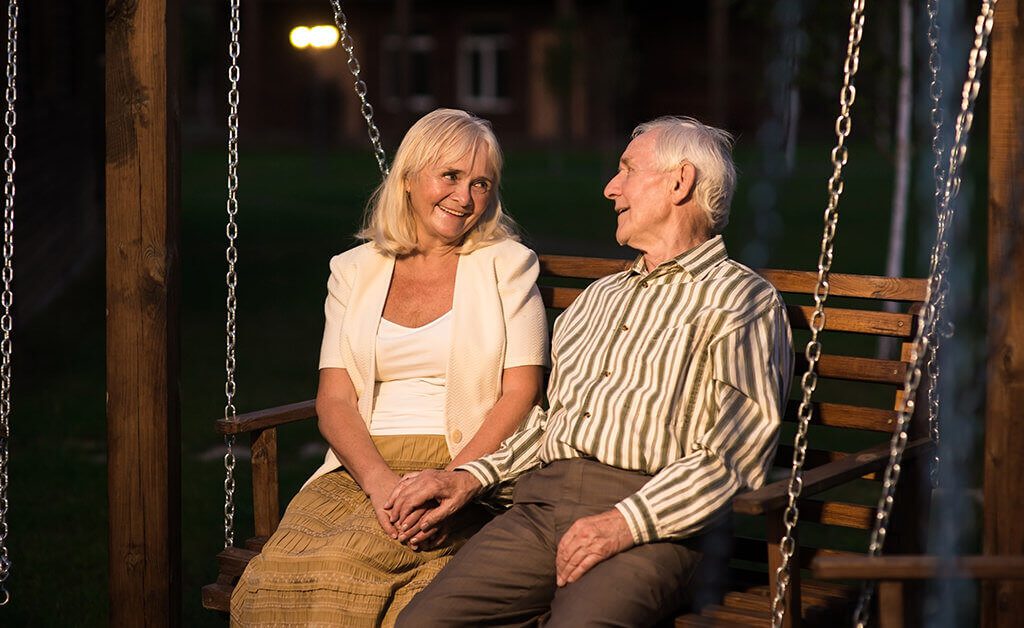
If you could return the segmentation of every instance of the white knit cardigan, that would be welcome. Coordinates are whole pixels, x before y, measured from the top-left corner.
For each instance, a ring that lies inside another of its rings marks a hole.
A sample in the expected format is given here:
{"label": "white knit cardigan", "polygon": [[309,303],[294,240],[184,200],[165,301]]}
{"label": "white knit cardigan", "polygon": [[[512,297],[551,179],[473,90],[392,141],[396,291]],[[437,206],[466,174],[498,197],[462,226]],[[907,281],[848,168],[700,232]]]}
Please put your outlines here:
{"label": "white knit cardigan", "polygon": [[[501,395],[501,382],[503,369],[519,366],[548,364],[548,337],[544,306],[535,282],[539,273],[539,264],[533,251],[513,240],[505,240],[459,256],[453,299],[453,335],[447,364],[445,409],[446,417],[446,441],[452,458],[472,439],[488,412]],[[357,394],[359,412],[368,425],[372,414],[377,330],[391,281],[396,258],[382,253],[370,242],[341,253],[332,259],[325,310],[326,321],[320,356],[320,368],[343,368],[347,370]],[[329,449],[324,463],[306,483],[343,465]]]}

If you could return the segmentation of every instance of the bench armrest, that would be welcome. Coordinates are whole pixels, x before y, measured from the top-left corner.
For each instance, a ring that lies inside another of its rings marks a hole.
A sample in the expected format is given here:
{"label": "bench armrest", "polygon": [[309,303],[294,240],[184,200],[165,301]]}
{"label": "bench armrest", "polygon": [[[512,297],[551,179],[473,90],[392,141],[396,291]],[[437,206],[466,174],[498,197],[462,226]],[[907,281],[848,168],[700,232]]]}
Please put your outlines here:
{"label": "bench armrest", "polygon": [[[888,441],[876,446],[805,471],[803,477],[802,497],[808,497],[824,491],[866,474],[884,469],[888,462],[890,449]],[[788,502],[788,491],[789,479],[787,478],[767,485],[759,489],[738,495],[733,499],[733,511],[740,514],[759,515],[784,508]],[[902,457],[909,460],[931,451],[933,445],[928,437],[909,441]]]}
{"label": "bench armrest", "polygon": [[234,435],[271,428],[286,424],[316,417],[315,400],[309,400],[237,415],[233,422],[222,418],[216,421],[216,431],[222,435]]}

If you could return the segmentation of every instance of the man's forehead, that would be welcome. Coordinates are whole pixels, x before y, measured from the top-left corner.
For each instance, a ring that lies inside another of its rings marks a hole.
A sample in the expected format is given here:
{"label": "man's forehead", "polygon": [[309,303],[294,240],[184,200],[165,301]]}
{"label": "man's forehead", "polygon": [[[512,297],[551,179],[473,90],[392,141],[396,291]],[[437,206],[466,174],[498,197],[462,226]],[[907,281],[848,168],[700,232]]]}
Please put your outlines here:
{"label": "man's forehead", "polygon": [[654,153],[654,144],[656,131],[648,131],[632,139],[628,145],[620,158],[620,162],[629,165],[635,165],[639,162],[649,161],[653,159]]}

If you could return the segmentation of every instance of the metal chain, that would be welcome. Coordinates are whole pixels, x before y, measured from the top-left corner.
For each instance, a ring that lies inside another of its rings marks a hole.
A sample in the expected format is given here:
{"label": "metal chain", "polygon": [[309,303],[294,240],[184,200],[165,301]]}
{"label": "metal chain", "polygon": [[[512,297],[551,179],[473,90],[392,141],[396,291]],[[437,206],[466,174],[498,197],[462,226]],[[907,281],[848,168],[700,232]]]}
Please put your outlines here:
{"label": "metal chain", "polygon": [[[938,229],[945,230],[951,217],[949,211],[942,211],[942,201],[948,173],[944,157],[945,151],[942,135],[944,116],[942,105],[943,87],[940,79],[941,55],[939,48],[940,33],[938,21],[938,0],[928,0],[927,9],[929,20],[927,35],[929,46],[929,56],[928,63],[931,74],[930,95],[932,103],[931,120],[933,131],[932,150],[934,154],[933,176],[935,184],[934,201]],[[939,250],[934,247],[930,266],[938,269],[938,275],[942,278],[937,284],[934,299],[937,309],[933,322],[926,331],[928,341],[927,366],[926,370],[929,380],[927,393],[929,433],[934,445],[930,474],[932,486],[938,487],[940,456],[939,452],[940,432],[938,381],[940,377],[940,367],[937,356],[942,338],[952,336],[952,323],[940,334],[936,334],[950,285],[945,278],[949,265],[949,254],[939,255]]]}
{"label": "metal chain", "polygon": [[[226,258],[228,269],[226,275],[226,350],[225,367],[226,373],[224,419],[231,421],[237,420],[234,402],[236,391],[235,375],[236,313],[237,301],[236,297],[238,252],[236,246],[238,231],[236,219],[238,208],[237,192],[238,188],[238,142],[239,132],[238,115],[239,93],[238,84],[240,76],[238,61],[240,50],[239,36],[240,28],[240,0],[230,0],[230,38],[229,49],[230,64],[228,75],[230,86],[228,93],[228,133],[227,213],[226,235],[227,239]],[[227,450],[224,456],[225,477],[224,484],[225,497],[224,510],[224,547],[234,546],[234,517],[235,513],[234,496],[235,485],[234,470],[236,461],[233,449],[235,435],[226,435],[225,440]]]}
{"label": "metal chain", "polygon": [[828,181],[828,202],[824,214],[824,227],[818,264],[818,278],[814,293],[815,309],[810,321],[811,337],[804,350],[809,367],[801,379],[802,397],[798,412],[798,424],[794,442],[793,462],[788,487],[788,504],[783,516],[785,533],[780,543],[782,561],[776,572],[777,591],[772,604],[772,622],[774,627],[781,627],[785,612],[784,601],[790,581],[791,560],[795,550],[796,541],[793,532],[799,518],[797,503],[803,486],[802,471],[806,456],[808,427],[813,411],[811,399],[817,383],[816,367],[821,355],[821,343],[818,338],[825,325],[824,305],[829,295],[829,275],[833,259],[834,239],[839,217],[838,206],[844,186],[842,171],[849,155],[845,142],[852,129],[851,109],[856,97],[854,78],[858,70],[860,47],[863,31],[865,0],[853,0],[847,50],[843,67],[844,73],[843,86],[840,92],[840,112],[835,125],[837,142],[831,153],[833,171]]}
{"label": "metal chain", "polygon": [[[922,324],[918,326],[912,346],[910,358],[913,368],[908,370],[903,390],[903,398],[890,445],[890,456],[883,478],[883,484],[868,551],[871,556],[878,556],[883,548],[900,473],[902,456],[907,443],[909,422],[914,410],[916,392],[922,376],[922,361],[928,350],[927,330],[933,325],[938,314],[935,296],[946,279],[939,263],[948,248],[948,219],[937,223],[936,240],[933,249]],[[954,201],[958,194],[961,181],[961,167],[966,157],[967,141],[973,121],[973,110],[981,85],[980,76],[988,56],[988,43],[993,24],[994,11],[997,0],[983,0],[975,27],[975,35],[968,61],[967,77],[963,85],[960,109],[954,128],[954,140],[949,153],[948,172],[942,191],[940,213],[947,213],[950,218],[955,210]],[[866,581],[862,587],[854,617],[854,625],[861,628],[866,626],[870,616],[870,604],[874,587]]]}
{"label": "metal chain", "polygon": [[18,5],[16,0],[8,0],[8,9],[6,85],[5,95],[7,108],[4,118],[6,129],[4,144],[6,155],[4,162],[5,180],[4,184],[3,243],[2,293],[0,300],[3,312],[0,316],[0,329],[2,336],[0,343],[0,445],[0,606],[5,606],[10,600],[11,596],[6,583],[11,571],[11,563],[8,552],[7,543],[9,529],[7,516],[9,511],[8,491],[9,479],[8,471],[10,431],[12,339],[13,320],[12,315],[13,298],[12,283],[13,279],[15,174],[16,121],[17,31]]}
{"label": "metal chain", "polygon": [[368,134],[382,177],[386,177],[389,172],[386,160],[386,155],[381,142],[380,132],[373,120],[374,110],[367,98],[367,88],[365,82],[360,78],[361,66],[355,54],[354,43],[349,33],[347,17],[342,10],[339,0],[330,0],[333,9],[334,19],[340,33],[341,44],[348,56],[347,66],[354,78],[354,90],[360,102],[360,111],[367,124]]}

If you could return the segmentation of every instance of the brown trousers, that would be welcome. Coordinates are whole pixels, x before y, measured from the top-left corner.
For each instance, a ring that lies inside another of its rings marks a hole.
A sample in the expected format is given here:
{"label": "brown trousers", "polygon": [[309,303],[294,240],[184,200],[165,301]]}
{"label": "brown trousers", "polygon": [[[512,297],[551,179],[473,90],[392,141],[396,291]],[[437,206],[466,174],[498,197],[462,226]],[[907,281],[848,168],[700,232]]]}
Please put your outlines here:
{"label": "brown trousers", "polygon": [[700,538],[635,546],[596,565],[576,582],[560,588],[555,584],[555,555],[560,538],[576,520],[608,510],[650,480],[650,476],[611,467],[588,459],[559,460],[523,476],[516,485],[513,508],[488,524],[465,545],[435,580],[416,596],[398,619],[398,627],[509,626],[610,626],[637,627],[654,625],[679,610],[687,601],[687,590],[702,558]]}

